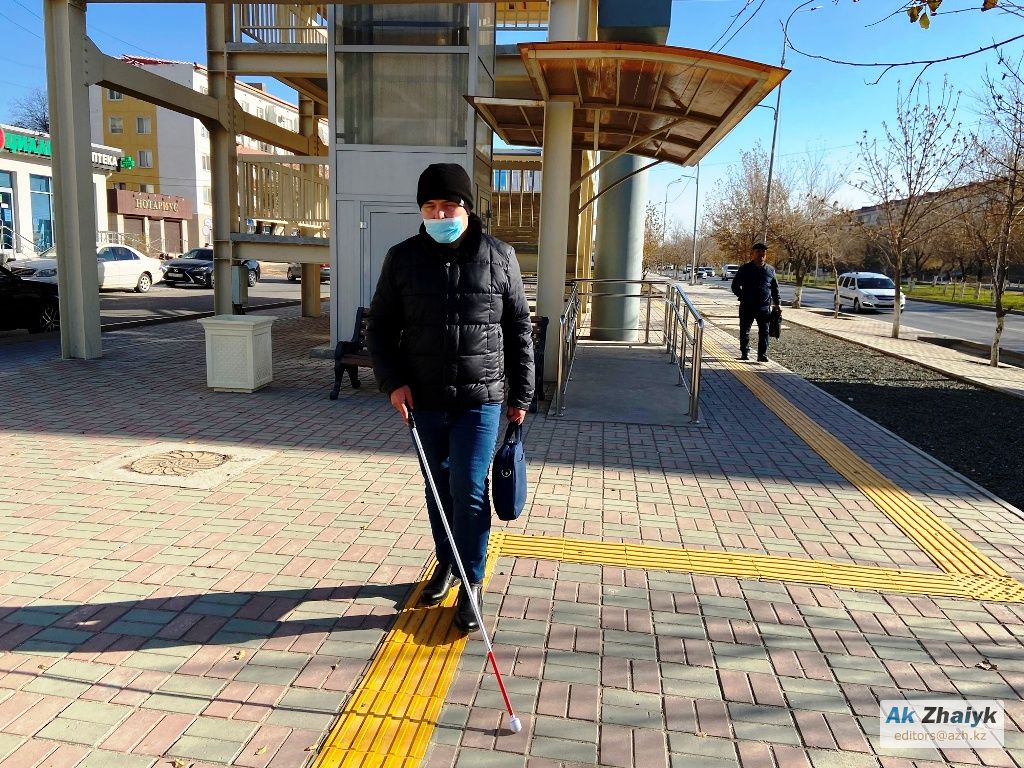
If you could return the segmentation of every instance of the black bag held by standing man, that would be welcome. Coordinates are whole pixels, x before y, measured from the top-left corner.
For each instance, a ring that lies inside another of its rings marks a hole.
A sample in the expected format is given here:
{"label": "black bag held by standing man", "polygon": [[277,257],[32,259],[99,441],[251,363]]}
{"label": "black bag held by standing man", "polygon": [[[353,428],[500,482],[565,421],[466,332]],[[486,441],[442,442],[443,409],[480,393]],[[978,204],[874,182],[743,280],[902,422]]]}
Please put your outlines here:
{"label": "black bag held by standing man", "polygon": [[771,309],[771,314],[769,320],[769,336],[777,339],[781,337],[781,326],[782,316],[781,307],[775,306]]}
{"label": "black bag held by standing man", "polygon": [[510,521],[517,519],[524,509],[527,497],[527,483],[526,460],[522,437],[522,425],[509,424],[504,439],[495,456],[492,467],[491,488],[493,506],[499,520]]}

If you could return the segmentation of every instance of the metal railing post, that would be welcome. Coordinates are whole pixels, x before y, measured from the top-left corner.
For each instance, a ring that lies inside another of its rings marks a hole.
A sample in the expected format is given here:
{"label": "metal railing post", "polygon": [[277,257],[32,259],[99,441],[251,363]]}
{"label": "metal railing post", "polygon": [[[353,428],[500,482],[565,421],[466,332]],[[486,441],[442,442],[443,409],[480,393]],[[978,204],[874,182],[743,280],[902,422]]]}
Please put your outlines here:
{"label": "metal railing post", "polygon": [[641,287],[646,287],[646,297],[647,295],[646,310],[645,337],[644,344],[649,344],[650,332],[651,310],[651,305],[652,295],[650,282]]}
{"label": "metal railing post", "polygon": [[704,326],[703,319],[697,319],[695,324],[693,356],[691,367],[690,408],[690,423],[699,423],[699,404],[701,377],[702,351]]}

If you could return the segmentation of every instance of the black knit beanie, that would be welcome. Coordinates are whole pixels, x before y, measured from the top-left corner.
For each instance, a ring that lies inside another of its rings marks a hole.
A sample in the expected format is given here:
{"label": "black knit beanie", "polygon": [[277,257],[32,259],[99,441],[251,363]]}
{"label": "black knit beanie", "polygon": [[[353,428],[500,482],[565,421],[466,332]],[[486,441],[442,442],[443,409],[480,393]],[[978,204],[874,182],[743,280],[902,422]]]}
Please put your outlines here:
{"label": "black knit beanie", "polygon": [[422,173],[419,178],[417,190],[417,203],[420,207],[429,200],[445,200],[458,203],[471,212],[473,205],[472,182],[462,165],[451,163],[436,163],[428,166]]}

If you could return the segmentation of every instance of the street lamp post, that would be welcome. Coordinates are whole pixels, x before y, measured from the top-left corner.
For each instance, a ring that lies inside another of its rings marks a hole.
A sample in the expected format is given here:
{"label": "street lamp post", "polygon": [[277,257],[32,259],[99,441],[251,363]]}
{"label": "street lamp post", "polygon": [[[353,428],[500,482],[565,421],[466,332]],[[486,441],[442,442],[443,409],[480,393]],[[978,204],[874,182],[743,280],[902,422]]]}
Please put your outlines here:
{"label": "street lamp post", "polygon": [[699,162],[696,168],[696,175],[691,175],[685,174],[670,182],[666,187],[665,195],[663,205],[663,224],[662,243],[664,243],[665,235],[667,228],[667,212],[668,190],[673,184],[686,179],[695,179],[695,200],[692,259],[690,280],[691,284],[695,284],[696,264],[696,246],[697,224],[697,206],[699,194]]}
{"label": "street lamp post", "polygon": [[[774,111],[774,117],[772,138],[767,176],[767,183],[764,204],[762,212],[762,242],[767,243],[769,207],[772,182],[781,104],[782,82],[777,87],[777,99]],[[779,68],[784,67],[788,45],[788,26],[794,15],[816,0],[805,0],[790,13],[783,25],[783,44]],[[811,12],[820,9],[820,5],[805,10]]]}

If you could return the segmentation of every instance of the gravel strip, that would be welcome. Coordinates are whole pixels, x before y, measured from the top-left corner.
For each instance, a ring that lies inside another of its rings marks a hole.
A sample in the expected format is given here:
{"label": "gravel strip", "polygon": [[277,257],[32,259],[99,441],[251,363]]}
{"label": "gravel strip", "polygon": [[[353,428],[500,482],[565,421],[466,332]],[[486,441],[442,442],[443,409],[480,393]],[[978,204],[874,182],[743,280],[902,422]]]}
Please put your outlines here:
{"label": "gravel strip", "polygon": [[[768,356],[906,440],[1018,508],[1024,508],[1024,400],[951,379],[929,369],[815,331],[789,325],[780,340],[774,340]],[[756,330],[752,335],[752,348],[756,342]]]}

